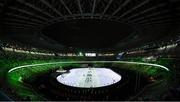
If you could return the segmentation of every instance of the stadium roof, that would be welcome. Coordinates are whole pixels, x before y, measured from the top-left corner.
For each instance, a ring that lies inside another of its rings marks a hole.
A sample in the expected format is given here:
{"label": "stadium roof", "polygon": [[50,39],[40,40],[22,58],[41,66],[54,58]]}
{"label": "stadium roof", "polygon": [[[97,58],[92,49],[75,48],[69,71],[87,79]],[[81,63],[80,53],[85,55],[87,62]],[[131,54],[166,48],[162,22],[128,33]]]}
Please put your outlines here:
{"label": "stadium roof", "polygon": [[109,49],[107,48],[119,49],[128,48],[138,46],[145,43],[151,42],[155,40],[159,40],[164,37],[169,36],[173,36],[179,33],[178,29],[180,24],[180,11],[179,0],[0,0],[0,22],[1,36],[19,42],[26,44],[30,44],[34,46],[53,49],[59,49],[73,47],[82,48]]}

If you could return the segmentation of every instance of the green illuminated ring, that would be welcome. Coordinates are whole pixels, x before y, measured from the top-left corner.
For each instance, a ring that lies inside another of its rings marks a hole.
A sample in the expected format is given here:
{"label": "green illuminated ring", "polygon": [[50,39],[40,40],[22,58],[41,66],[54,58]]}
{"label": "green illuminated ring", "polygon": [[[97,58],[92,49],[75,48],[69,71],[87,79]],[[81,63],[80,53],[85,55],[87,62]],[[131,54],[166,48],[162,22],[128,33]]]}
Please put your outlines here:
{"label": "green illuminated ring", "polygon": [[73,61],[71,62],[58,62],[46,63],[36,64],[30,65],[26,65],[15,67],[9,70],[8,73],[15,71],[15,70],[27,67],[40,66],[44,65],[59,64],[74,63],[121,63],[130,64],[145,65],[150,66],[159,67],[168,71],[170,70],[166,67],[161,65],[148,63],[136,62],[121,61]]}

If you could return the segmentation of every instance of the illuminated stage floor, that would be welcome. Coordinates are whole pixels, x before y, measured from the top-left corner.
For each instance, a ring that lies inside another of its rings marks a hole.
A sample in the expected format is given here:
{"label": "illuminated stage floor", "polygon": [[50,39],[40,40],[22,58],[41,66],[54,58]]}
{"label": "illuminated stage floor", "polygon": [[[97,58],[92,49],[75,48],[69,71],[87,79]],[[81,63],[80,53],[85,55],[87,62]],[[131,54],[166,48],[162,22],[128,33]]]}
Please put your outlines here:
{"label": "illuminated stage floor", "polygon": [[116,83],[120,81],[121,79],[121,75],[118,74],[110,69],[106,68],[78,68],[74,69],[71,69],[69,73],[65,73],[60,75],[57,77],[57,81],[65,85],[71,86],[73,87],[88,88],[92,88],[108,86]]}

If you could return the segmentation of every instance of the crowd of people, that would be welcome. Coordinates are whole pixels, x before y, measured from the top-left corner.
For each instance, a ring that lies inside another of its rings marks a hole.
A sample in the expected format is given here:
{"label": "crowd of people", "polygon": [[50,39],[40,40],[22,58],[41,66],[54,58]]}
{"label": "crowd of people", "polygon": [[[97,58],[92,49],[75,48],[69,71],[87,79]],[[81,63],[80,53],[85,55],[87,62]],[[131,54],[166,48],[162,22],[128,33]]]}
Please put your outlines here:
{"label": "crowd of people", "polygon": [[[156,42],[150,43],[138,48],[130,50],[126,52],[125,57],[129,57],[146,56],[167,57],[165,58],[180,58],[179,52],[180,50],[180,36],[172,38],[163,40]],[[34,48],[30,46],[29,45],[25,46],[21,44],[13,43],[8,43],[1,41],[0,42],[0,59],[5,60],[3,59],[8,59],[8,60],[12,59],[16,59],[17,63],[21,58],[21,60],[28,59],[55,59],[60,57],[56,56],[55,52],[50,51],[41,49]],[[170,88],[167,92],[162,95],[162,100],[178,100],[180,96],[180,87],[178,86],[172,86],[174,87],[170,87]],[[84,92],[84,90],[80,91],[75,89],[68,89],[70,88],[65,89],[63,85],[61,88],[64,88],[64,91],[67,91],[71,93],[71,94],[63,94],[66,95],[71,95],[71,97],[73,97],[72,94],[75,94],[83,95],[85,94],[80,94]],[[180,73],[178,61],[176,62],[174,62],[173,68],[177,69],[176,70],[177,78],[179,82],[176,83],[176,85],[179,85],[180,83],[179,79],[180,77]],[[2,86],[1,88],[6,88],[1,90],[6,90],[8,93],[9,91],[12,96],[15,92],[14,91],[8,88]],[[16,100],[31,100],[27,97],[26,99],[20,99],[20,97],[14,96],[13,97],[19,98]],[[95,95],[99,93],[98,92],[94,90],[91,92]],[[148,100],[148,98],[140,98],[136,100]],[[4,79],[0,79],[0,85],[2,85]],[[103,98],[106,100],[111,99],[108,97]],[[100,93],[104,93],[106,92],[100,90],[99,94]],[[87,100],[89,98],[88,94],[87,96]],[[62,94],[61,92],[57,94]],[[2,67],[0,70],[1,71],[2,71]]]}
{"label": "crowd of people", "polygon": [[155,42],[154,42],[147,44],[144,45],[140,47],[132,49],[127,51],[126,54],[127,57],[142,56],[149,56],[164,57],[180,57],[178,54],[178,51],[180,51],[180,36],[175,36],[177,37],[169,38]]}
{"label": "crowd of people", "polygon": [[41,49],[35,48],[29,45],[25,45],[18,43],[11,42],[11,43],[4,42],[0,41],[0,49],[1,53],[5,54],[5,52],[16,52],[26,54],[42,55],[47,56],[52,56],[55,54],[51,51]]}

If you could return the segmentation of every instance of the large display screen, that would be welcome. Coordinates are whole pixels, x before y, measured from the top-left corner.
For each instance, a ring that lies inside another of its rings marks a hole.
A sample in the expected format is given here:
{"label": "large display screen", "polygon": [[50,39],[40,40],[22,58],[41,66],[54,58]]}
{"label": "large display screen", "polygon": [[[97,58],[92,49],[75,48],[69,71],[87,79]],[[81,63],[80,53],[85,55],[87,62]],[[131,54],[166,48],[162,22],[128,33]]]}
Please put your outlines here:
{"label": "large display screen", "polygon": [[96,57],[96,53],[85,53],[85,56],[88,57]]}

